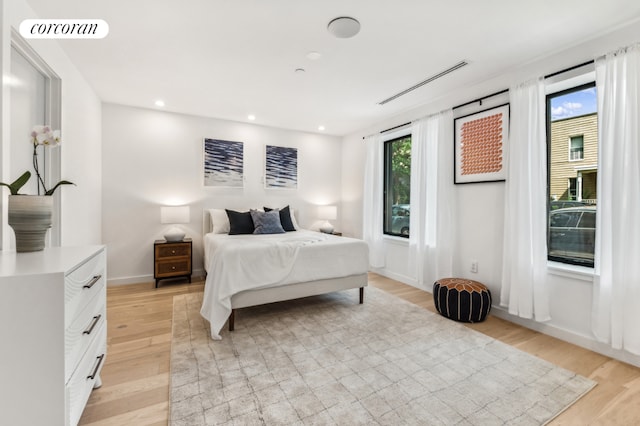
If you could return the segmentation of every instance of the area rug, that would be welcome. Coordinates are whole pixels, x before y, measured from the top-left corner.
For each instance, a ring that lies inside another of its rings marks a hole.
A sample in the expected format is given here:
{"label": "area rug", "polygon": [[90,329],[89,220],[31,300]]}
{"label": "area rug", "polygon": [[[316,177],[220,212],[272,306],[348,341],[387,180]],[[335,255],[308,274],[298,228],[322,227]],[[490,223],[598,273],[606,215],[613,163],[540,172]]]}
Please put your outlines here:
{"label": "area rug", "polygon": [[220,341],[211,340],[207,323],[199,314],[203,293],[185,294],[174,298],[171,362],[170,420],[171,426],[231,424],[252,425],[403,425],[541,425],[551,420],[592,388],[595,382],[516,349],[487,336],[375,288],[367,287],[363,306],[358,304],[355,290],[244,309],[237,311],[235,332],[224,331]]}

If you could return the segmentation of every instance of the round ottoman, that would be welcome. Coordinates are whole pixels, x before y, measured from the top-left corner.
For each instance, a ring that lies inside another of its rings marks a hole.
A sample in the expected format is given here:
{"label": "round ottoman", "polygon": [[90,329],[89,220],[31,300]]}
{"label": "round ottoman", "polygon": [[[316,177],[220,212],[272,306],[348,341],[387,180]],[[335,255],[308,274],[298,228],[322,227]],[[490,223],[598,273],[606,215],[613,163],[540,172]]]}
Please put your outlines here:
{"label": "round ottoman", "polygon": [[489,290],[485,285],[473,280],[457,278],[445,278],[435,281],[433,288],[433,296],[435,307],[440,314],[450,319],[463,322],[480,322],[484,320],[488,314],[491,308],[492,298]]}

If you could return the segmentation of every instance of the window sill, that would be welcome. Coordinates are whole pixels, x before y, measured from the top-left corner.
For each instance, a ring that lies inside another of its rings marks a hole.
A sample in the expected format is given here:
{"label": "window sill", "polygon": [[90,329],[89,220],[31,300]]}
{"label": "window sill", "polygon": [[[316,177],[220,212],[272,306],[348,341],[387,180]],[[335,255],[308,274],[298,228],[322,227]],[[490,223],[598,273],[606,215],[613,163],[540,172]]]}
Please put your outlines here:
{"label": "window sill", "polygon": [[392,236],[393,235],[385,235],[387,234],[383,235],[383,241],[398,245],[407,246],[409,245],[409,240],[408,238]]}
{"label": "window sill", "polygon": [[594,269],[589,267],[567,264],[559,262],[551,261],[547,261],[547,270],[550,274],[584,281],[589,282],[593,282],[594,274]]}

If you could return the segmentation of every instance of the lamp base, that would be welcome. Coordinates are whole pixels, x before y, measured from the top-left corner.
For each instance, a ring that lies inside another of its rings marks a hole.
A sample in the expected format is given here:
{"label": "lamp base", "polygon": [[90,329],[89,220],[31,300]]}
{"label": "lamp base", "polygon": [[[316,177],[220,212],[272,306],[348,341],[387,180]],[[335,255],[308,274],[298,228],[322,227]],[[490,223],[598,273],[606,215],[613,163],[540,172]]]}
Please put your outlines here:
{"label": "lamp base", "polygon": [[333,233],[334,229],[333,225],[328,221],[325,221],[319,228],[321,232],[330,234]]}
{"label": "lamp base", "polygon": [[172,227],[164,236],[165,240],[168,242],[178,242],[183,241],[184,238],[186,234],[183,231],[176,227]]}

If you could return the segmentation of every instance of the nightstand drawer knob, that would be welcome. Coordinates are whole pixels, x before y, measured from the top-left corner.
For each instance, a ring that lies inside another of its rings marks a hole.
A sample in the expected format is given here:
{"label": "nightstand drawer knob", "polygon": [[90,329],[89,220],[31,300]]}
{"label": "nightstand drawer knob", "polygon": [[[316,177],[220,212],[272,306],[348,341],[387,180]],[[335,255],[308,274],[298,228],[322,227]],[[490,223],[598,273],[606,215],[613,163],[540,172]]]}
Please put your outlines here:
{"label": "nightstand drawer knob", "polygon": [[173,265],[172,270],[176,270],[176,267],[174,266]]}
{"label": "nightstand drawer knob", "polygon": [[171,253],[174,254],[177,252],[174,250],[172,250]]}

